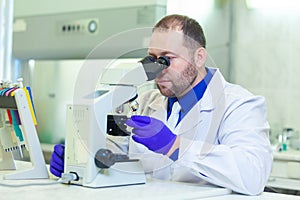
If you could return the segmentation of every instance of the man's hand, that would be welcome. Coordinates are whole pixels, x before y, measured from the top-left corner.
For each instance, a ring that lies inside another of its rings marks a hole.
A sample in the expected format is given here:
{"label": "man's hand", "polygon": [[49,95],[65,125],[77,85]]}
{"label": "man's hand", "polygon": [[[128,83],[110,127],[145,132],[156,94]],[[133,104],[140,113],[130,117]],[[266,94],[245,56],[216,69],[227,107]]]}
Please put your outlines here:
{"label": "man's hand", "polygon": [[64,171],[64,154],[65,146],[61,144],[58,144],[54,146],[54,153],[53,151],[52,156],[50,162],[50,172],[54,175],[58,177],[62,177],[61,176]]}
{"label": "man's hand", "polygon": [[166,155],[174,143],[175,141],[177,136],[174,134],[172,132],[164,123],[157,119],[147,116],[142,116],[134,115],[128,120],[126,122],[127,125],[133,128],[132,133],[134,133],[133,137],[132,135],[133,140],[137,142],[142,144],[151,150],[158,153],[162,153],[162,154]]}

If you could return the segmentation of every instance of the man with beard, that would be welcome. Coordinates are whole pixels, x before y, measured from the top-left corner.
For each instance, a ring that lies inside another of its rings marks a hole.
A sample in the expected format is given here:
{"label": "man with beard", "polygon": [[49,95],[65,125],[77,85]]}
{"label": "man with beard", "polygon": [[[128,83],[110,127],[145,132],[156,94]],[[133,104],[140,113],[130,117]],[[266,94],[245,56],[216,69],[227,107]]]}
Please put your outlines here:
{"label": "man with beard", "polygon": [[[268,137],[269,128],[264,98],[260,96],[255,96],[241,87],[227,82],[217,68],[212,68],[205,65],[207,54],[205,37],[202,29],[198,22],[186,16],[178,15],[169,15],[160,20],[154,27],[148,50],[149,55],[155,60],[162,56],[169,58],[170,66],[162,71],[161,75],[154,80],[158,89],[145,92],[139,99],[140,109],[126,123],[132,130],[132,135],[130,139],[129,152],[131,156],[140,159],[147,175],[153,178],[176,181],[199,183],[206,183],[228,188],[236,192],[251,195],[256,195],[262,192],[269,176],[272,164],[272,153]],[[58,144],[55,148],[50,165],[51,172],[56,176],[60,176],[63,170],[63,146]]]}

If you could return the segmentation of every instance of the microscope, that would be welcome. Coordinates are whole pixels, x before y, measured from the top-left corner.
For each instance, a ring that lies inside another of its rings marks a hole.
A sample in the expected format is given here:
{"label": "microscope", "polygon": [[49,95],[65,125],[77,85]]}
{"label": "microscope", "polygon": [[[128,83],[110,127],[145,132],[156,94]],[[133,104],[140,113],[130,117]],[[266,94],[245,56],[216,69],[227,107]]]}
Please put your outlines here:
{"label": "microscope", "polygon": [[68,183],[94,188],[138,184],[143,184],[146,182],[144,172],[139,159],[130,159],[128,155],[114,153],[109,149],[106,148],[107,126],[107,117],[111,111],[124,104],[129,104],[133,111],[138,110],[138,103],[134,102],[137,95],[137,87],[147,81],[153,80],[161,74],[162,70],[166,69],[170,64],[168,57],[162,56],[155,61],[153,57],[148,56],[136,63],[131,64],[130,71],[116,77],[118,73],[113,69],[108,68],[102,71],[100,82],[100,87],[90,93],[82,97],[83,101],[67,106],[66,134],[65,149],[65,165],[62,177],[72,175],[72,180],[68,180]]}

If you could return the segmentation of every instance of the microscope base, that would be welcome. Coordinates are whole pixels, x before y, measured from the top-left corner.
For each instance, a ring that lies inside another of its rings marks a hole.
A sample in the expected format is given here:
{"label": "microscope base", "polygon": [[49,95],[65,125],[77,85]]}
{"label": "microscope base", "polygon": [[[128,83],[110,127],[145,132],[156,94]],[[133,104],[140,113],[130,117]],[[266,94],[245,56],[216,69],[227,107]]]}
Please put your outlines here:
{"label": "microscope base", "polygon": [[144,184],[146,183],[146,179],[145,174],[139,162],[119,162],[121,163],[117,163],[110,168],[106,169],[100,169],[98,173],[92,182],[86,183],[84,177],[80,177],[78,181],[71,181],[71,184],[81,185],[84,186],[94,188],[108,187],[119,186],[131,185],[140,184]]}

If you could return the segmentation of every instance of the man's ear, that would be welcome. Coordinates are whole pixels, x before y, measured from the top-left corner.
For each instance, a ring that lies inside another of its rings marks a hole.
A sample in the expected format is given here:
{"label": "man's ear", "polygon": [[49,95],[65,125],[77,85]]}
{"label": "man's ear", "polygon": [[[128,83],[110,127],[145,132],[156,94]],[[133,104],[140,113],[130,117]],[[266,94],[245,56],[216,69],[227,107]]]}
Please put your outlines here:
{"label": "man's ear", "polygon": [[203,47],[201,47],[197,49],[194,54],[194,59],[196,66],[204,66],[205,62],[206,62],[207,52],[205,48]]}

